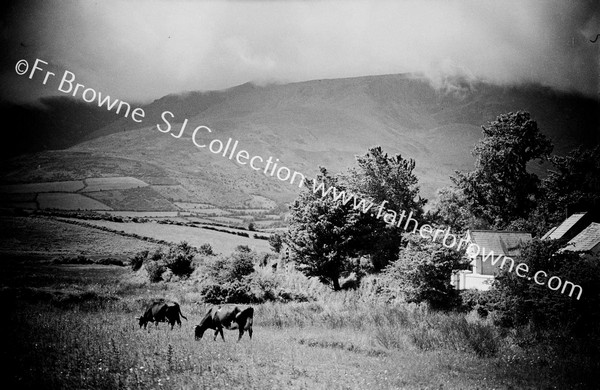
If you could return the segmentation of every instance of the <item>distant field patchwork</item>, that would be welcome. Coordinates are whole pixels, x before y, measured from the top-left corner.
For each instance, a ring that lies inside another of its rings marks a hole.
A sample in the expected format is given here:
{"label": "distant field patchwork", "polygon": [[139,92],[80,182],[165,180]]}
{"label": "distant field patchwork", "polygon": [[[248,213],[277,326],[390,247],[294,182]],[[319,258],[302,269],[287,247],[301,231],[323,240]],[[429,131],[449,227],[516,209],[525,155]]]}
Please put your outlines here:
{"label": "distant field patchwork", "polygon": [[231,213],[227,211],[220,209],[216,208],[213,208],[209,209],[196,209],[192,211],[197,214],[208,215],[219,215],[217,216],[231,215]]}
{"label": "distant field patchwork", "polygon": [[80,192],[91,192],[111,190],[122,190],[135,188],[144,187],[148,186],[148,184],[138,179],[131,177],[110,177],[106,178],[90,178],[84,180],[86,187]]}
{"label": "distant field patchwork", "polygon": [[148,211],[176,211],[176,207],[170,202],[150,187],[142,187],[138,188],[120,189],[107,190],[85,193],[90,197],[109,206],[115,210]]}
{"label": "distant field patchwork", "polygon": [[266,213],[270,211],[271,209],[250,208],[246,209],[242,208],[228,208],[227,210],[235,214],[240,213],[255,214]]}
{"label": "distant field patchwork", "polygon": [[77,192],[85,187],[83,181],[58,181],[56,182],[30,183],[22,184],[4,185],[0,186],[0,193],[35,193],[58,192]]}
{"label": "distant field patchwork", "polygon": [[175,205],[183,209],[189,210],[206,209],[213,209],[216,207],[213,205],[205,203],[187,202],[174,202]]}
{"label": "distant field patchwork", "polygon": [[91,210],[121,210],[144,211],[158,211],[173,212],[178,210],[171,202],[155,191],[145,182],[133,177],[94,177],[81,180],[46,182],[4,185],[0,186],[0,202],[3,207],[13,207],[27,209]]}
{"label": "distant field patchwork", "polygon": [[76,193],[39,193],[37,199],[40,209],[78,210],[112,210],[112,208],[103,203],[80,194]]}
{"label": "distant field patchwork", "polygon": [[239,218],[221,217],[211,217],[207,219],[209,219],[215,222],[223,223],[228,224],[243,224],[244,220]]}
{"label": "distant field patchwork", "polygon": [[178,216],[178,211],[120,211],[112,210],[105,213],[115,216],[127,217],[150,218],[169,218],[173,217],[174,218]]}

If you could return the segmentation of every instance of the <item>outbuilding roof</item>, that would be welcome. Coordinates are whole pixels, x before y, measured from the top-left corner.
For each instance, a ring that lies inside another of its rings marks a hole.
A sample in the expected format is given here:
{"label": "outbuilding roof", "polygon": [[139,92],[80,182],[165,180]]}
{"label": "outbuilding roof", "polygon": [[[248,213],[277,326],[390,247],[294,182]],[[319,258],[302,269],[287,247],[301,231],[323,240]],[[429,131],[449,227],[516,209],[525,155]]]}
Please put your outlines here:
{"label": "outbuilding roof", "polygon": [[577,213],[573,214],[566,219],[557,227],[553,229],[544,235],[543,239],[561,239],[586,215],[585,211],[584,213]]}
{"label": "outbuilding roof", "polygon": [[598,249],[600,246],[600,223],[592,223],[576,236],[567,243],[563,250],[576,251],[590,251],[594,249]]}

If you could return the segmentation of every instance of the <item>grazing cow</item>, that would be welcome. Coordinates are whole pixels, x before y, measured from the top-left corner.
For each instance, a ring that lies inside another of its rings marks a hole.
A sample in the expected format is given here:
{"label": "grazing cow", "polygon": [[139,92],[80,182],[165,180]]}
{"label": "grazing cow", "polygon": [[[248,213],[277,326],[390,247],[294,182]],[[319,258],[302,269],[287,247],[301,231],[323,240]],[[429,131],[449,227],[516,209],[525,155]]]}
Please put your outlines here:
{"label": "grazing cow", "polygon": [[138,319],[140,327],[146,328],[148,322],[154,322],[157,327],[159,322],[167,322],[171,325],[171,329],[173,329],[175,323],[178,323],[181,328],[181,323],[180,316],[187,320],[187,319],[182,313],[178,303],[171,301],[165,301],[161,300],[159,301],[155,301],[148,306],[144,314]]}
{"label": "grazing cow", "polygon": [[252,340],[252,329],[254,309],[251,306],[243,310],[236,306],[234,307],[213,307],[209,309],[199,325],[195,326],[195,336],[196,340],[201,339],[205,331],[210,328],[215,330],[214,337],[215,341],[219,332],[224,342],[223,328],[231,330],[238,329],[239,331],[238,343],[246,330]]}

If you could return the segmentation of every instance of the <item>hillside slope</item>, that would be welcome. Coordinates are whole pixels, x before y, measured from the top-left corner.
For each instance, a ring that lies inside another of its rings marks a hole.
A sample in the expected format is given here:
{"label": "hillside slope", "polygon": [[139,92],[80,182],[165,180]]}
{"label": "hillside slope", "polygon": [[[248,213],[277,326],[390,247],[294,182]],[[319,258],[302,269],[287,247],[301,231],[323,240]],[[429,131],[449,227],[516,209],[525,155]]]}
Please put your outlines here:
{"label": "hillside slope", "polygon": [[[364,154],[370,146],[381,145],[387,153],[398,153],[415,160],[422,194],[432,199],[437,188],[450,184],[449,176],[456,170],[471,170],[473,161],[470,151],[481,135],[481,126],[503,112],[528,110],[540,127],[554,142],[556,153],[563,153],[580,144],[599,143],[598,102],[579,96],[560,93],[539,86],[519,87],[500,87],[483,84],[461,85],[458,94],[447,94],[434,90],[425,80],[405,75],[388,75],[261,86],[247,84],[217,92],[195,92],[165,96],[144,107],[146,118],[141,125],[123,118],[88,134],[85,141],[72,147],[67,151],[17,159],[4,169],[10,181],[19,180],[15,169],[20,166],[23,173],[34,160],[52,160],[54,168],[60,164],[62,174],[77,167],[56,163],[64,156],[101,161],[105,164],[124,159],[153,169],[157,181],[167,180],[171,185],[162,192],[170,200],[206,202],[226,206],[241,205],[253,195],[261,195],[280,202],[291,201],[299,191],[296,187],[195,146],[191,139],[191,131],[198,125],[208,126],[213,132],[200,138],[207,141],[217,138],[225,143],[229,137],[240,142],[238,149],[246,149],[250,154],[280,159],[280,164],[310,176],[322,165],[333,171],[342,170],[353,164],[355,154]],[[186,131],[180,139],[158,131],[155,124],[166,127],[160,116],[165,111],[170,111],[176,116],[171,121],[174,134],[180,130],[177,124],[189,119]]]}

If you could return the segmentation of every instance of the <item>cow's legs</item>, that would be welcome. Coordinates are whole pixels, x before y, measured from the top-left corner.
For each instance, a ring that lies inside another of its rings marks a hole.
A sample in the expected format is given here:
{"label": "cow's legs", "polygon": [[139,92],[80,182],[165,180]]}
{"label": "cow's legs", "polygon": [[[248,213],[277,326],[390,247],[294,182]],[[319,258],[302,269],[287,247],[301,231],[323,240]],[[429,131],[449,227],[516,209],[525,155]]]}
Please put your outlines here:
{"label": "cow's legs", "polygon": [[239,335],[238,342],[240,341],[244,333],[244,329],[243,328],[239,328]]}
{"label": "cow's legs", "polygon": [[250,329],[249,327],[248,332],[250,339],[252,339],[252,332],[253,332],[251,327]]}
{"label": "cow's legs", "polygon": [[218,331],[220,334],[223,341],[223,342],[225,341],[224,338],[223,329],[224,328],[220,327],[219,326]]}
{"label": "cow's legs", "polygon": [[217,336],[219,332],[219,329],[217,328],[216,327],[214,335],[214,339],[212,340],[216,341]]}

